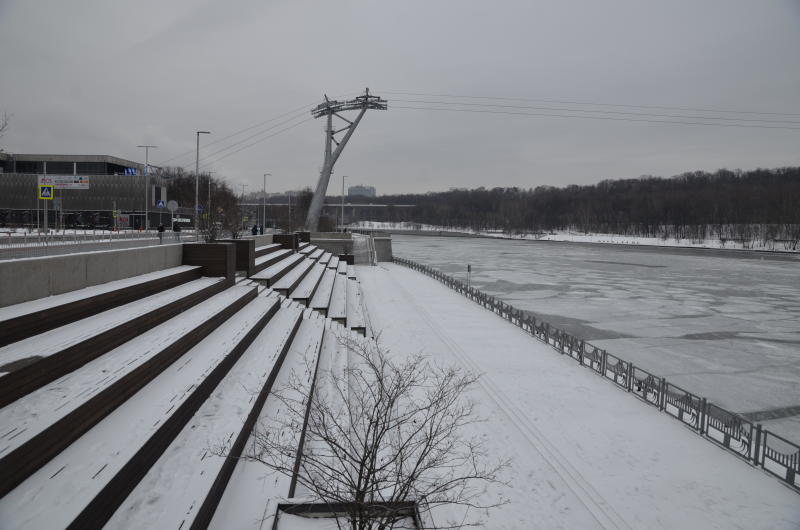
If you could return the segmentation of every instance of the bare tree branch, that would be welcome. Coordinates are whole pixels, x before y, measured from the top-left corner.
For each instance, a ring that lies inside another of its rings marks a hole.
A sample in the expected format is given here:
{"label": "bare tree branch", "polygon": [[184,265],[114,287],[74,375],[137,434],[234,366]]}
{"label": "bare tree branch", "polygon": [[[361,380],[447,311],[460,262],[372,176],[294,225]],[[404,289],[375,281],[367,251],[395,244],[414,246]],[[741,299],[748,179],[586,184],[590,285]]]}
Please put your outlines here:
{"label": "bare tree branch", "polygon": [[[292,477],[318,502],[348,506],[346,513],[336,520],[339,527],[362,530],[395,528],[408,514],[391,508],[409,501],[416,502],[423,514],[436,507],[448,505],[463,506],[473,518],[507,501],[495,501],[485,493],[490,485],[505,484],[500,473],[510,464],[506,459],[492,459],[472,427],[484,420],[475,415],[474,404],[465,397],[479,377],[459,368],[439,365],[420,354],[394,359],[378,342],[346,336],[340,339],[340,350],[346,351],[350,362],[337,370],[318,370],[314,395],[308,398],[308,376],[294,374],[283,388],[274,389],[269,399],[278,399],[282,405],[279,417],[271,418],[254,430],[254,445],[243,457],[263,464],[272,471]],[[483,524],[466,516],[463,520],[435,528],[458,528]],[[305,427],[305,438],[298,472],[294,477],[296,456]],[[303,426],[306,410],[308,414],[307,425]]]}

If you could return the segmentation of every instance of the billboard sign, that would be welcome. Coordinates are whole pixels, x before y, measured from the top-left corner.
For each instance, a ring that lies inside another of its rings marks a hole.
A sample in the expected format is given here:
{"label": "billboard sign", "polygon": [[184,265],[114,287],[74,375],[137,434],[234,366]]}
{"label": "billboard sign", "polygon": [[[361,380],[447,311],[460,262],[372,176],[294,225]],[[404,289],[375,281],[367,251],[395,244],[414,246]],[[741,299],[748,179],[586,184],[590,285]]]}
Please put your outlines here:
{"label": "billboard sign", "polygon": [[38,185],[52,185],[56,189],[74,189],[85,190],[89,189],[90,182],[88,176],[66,175],[38,175]]}

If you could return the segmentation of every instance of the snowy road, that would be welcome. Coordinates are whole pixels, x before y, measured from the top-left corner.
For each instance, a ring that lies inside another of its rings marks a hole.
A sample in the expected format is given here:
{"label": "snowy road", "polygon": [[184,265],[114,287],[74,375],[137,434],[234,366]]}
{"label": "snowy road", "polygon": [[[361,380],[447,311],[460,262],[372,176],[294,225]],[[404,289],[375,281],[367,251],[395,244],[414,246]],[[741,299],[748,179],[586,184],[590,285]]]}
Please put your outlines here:
{"label": "snowy road", "polygon": [[728,409],[743,413],[763,411],[754,418],[789,439],[800,440],[800,416],[791,417],[795,406],[800,405],[800,259],[796,256],[774,256],[754,253],[627,247],[620,246],[480,239],[400,236],[393,236],[394,254],[436,267],[459,278],[466,279],[466,263],[471,263],[473,285],[519,308],[533,312],[551,323],[700,395]]}
{"label": "snowy road", "polygon": [[[380,333],[383,344],[397,354],[422,351],[443,362],[454,363],[484,374],[474,396],[486,421],[477,426],[493,453],[512,458],[511,488],[493,489],[487,494],[487,502],[505,496],[511,502],[490,512],[490,528],[797,528],[800,523],[799,497],[775,480],[725,452],[587,370],[583,370],[512,325],[447,289],[436,281],[403,267],[387,264],[380,267],[359,267],[365,302],[374,333]],[[464,515],[457,511],[437,514],[437,525]]]}

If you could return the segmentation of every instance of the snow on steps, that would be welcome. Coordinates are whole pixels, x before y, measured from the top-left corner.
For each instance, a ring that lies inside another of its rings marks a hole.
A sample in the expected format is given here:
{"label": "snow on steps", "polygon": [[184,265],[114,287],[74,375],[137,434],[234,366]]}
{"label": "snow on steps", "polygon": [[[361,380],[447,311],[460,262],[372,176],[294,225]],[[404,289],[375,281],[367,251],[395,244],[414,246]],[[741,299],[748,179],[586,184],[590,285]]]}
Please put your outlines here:
{"label": "snow on steps", "polygon": [[311,269],[299,285],[291,291],[290,297],[294,300],[299,302],[306,306],[308,306],[322,279],[325,269],[324,265],[317,263]]}
{"label": "snow on steps", "polygon": [[[321,332],[320,320],[301,321],[302,310],[295,307],[281,308],[214,391],[108,522],[108,528],[185,528],[206,527],[213,513],[266,399],[287,352],[318,348]],[[221,450],[231,456],[227,459],[213,454]]]}
{"label": "snow on steps", "polygon": [[348,266],[346,262],[340,259],[338,263],[337,269],[337,273],[342,275],[346,275],[347,271],[347,266]]}
{"label": "snow on steps", "polygon": [[[278,502],[289,494],[291,481],[288,477],[268,471],[263,464],[241,458],[237,463],[208,528],[217,529],[267,529],[272,527],[272,520]],[[325,321],[320,318],[313,316],[303,322],[305,340],[295,340],[298,345],[293,344],[272,387],[281,390],[288,397],[307,401],[309,397]],[[261,410],[256,423],[256,428],[263,432],[275,432],[274,436],[280,437],[290,435],[280,431],[280,421],[275,421],[285,407],[279,399],[269,396]],[[286,389],[293,375],[308,389],[305,393],[295,395]],[[252,433],[246,442],[245,447],[252,448],[254,444]],[[297,423],[296,427],[301,430],[304,425]]]}
{"label": "snow on steps", "polygon": [[255,258],[254,265],[254,271],[257,272],[261,271],[290,256],[294,253],[289,249],[279,249],[263,256]]}
{"label": "snow on steps", "polygon": [[335,270],[329,269],[325,269],[321,280],[309,304],[312,309],[320,312],[323,316],[327,316],[335,279],[337,277]]}
{"label": "snow on steps", "polygon": [[299,262],[304,259],[304,256],[299,254],[292,254],[287,257],[251,276],[250,278],[265,283],[267,287],[271,287],[273,284],[290,271]]}
{"label": "snow on steps", "polygon": [[46,332],[0,348],[0,371],[9,372],[0,379],[0,407],[7,405],[35,389],[56,379],[187,309],[199,302],[221,291],[224,287],[223,278],[200,278],[150,296],[65,325]]}
{"label": "snow on steps", "polygon": [[327,316],[336,322],[346,326],[347,309],[346,304],[347,288],[346,284],[348,280],[344,275],[336,274],[331,295],[330,302],[328,308]]}
{"label": "snow on steps", "polygon": [[16,529],[73,527],[78,528],[99,527],[107,520],[190,419],[277,311],[281,301],[273,297],[257,297],[164,370],[21,485],[0,500],[0,520]]}
{"label": "snow on steps", "polygon": [[257,258],[270,253],[275,252],[282,248],[282,244],[278,243],[273,243],[254,248],[254,254],[256,258]]}
{"label": "snow on steps", "polygon": [[340,259],[338,256],[332,256],[329,261],[327,265],[329,269],[332,269],[337,270],[339,265]]}
{"label": "snow on steps", "polygon": [[172,268],[114,281],[44,298],[0,308],[0,347],[83,318],[90,316],[198,278],[201,276],[201,266],[180,266]]}
{"label": "snow on steps", "polygon": [[366,334],[366,322],[362,302],[361,290],[358,282],[352,279],[347,279],[346,306],[346,327],[359,333],[364,337]]}
{"label": "snow on steps", "polygon": [[208,335],[232,315],[256,297],[256,288],[234,286],[127,342],[66,375],[0,409],[0,424],[3,428],[0,438],[0,496],[5,494],[98,422]]}
{"label": "snow on steps", "polygon": [[271,287],[282,295],[286,296],[298,286],[309,272],[315,263],[313,260],[308,259],[304,259],[298,263],[289,271],[274,283]]}
{"label": "snow on steps", "polygon": [[311,252],[308,256],[309,258],[316,261],[320,259],[324,252],[324,250],[320,248],[318,248]]}
{"label": "snow on steps", "polygon": [[333,256],[330,252],[324,252],[320,258],[319,257],[318,263],[323,265],[327,265],[330,261]]}
{"label": "snow on steps", "polygon": [[307,243],[301,243],[298,247],[298,253],[305,255],[308,255],[318,248],[315,245]]}

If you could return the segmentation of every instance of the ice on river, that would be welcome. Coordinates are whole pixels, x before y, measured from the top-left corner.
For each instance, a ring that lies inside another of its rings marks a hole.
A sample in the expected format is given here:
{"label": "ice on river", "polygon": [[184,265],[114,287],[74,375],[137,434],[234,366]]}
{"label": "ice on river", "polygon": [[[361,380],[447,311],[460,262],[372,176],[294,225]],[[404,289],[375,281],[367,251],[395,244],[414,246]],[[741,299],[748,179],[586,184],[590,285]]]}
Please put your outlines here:
{"label": "ice on river", "polygon": [[[738,412],[773,411],[778,418],[783,410],[800,405],[800,259],[796,256],[757,253],[612,246],[608,245],[393,235],[393,254],[427,264],[465,280],[467,264],[471,264],[473,285],[517,307],[535,313],[551,323],[704,397],[727,409]],[[761,421],[767,427],[793,440],[800,440],[800,421],[788,417]]]}

